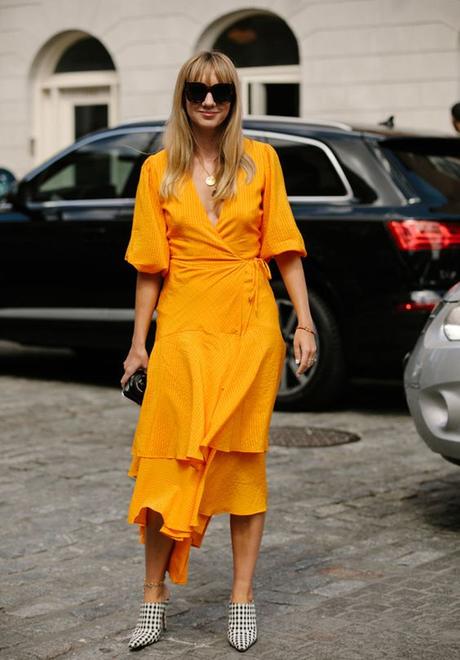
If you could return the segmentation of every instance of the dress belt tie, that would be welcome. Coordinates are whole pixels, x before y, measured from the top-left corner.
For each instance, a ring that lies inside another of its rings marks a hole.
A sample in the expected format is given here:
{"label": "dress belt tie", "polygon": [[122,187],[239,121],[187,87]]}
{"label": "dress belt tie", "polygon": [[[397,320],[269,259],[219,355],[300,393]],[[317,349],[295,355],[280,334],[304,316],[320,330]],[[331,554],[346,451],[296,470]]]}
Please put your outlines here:
{"label": "dress belt tie", "polygon": [[[246,321],[244,324],[244,331],[246,331],[249,322],[253,307],[252,303],[254,303],[255,313],[257,317],[258,309],[259,275],[262,271],[268,280],[272,279],[272,274],[268,264],[262,257],[255,257],[247,259],[235,257],[232,261],[240,261],[242,264],[246,263],[251,269],[250,289],[251,289],[248,300],[251,305],[248,311]],[[179,264],[193,263],[193,265],[197,265],[203,263],[207,268],[212,260],[196,258],[189,260],[174,256],[171,256],[171,263],[177,262]]]}
{"label": "dress belt tie", "polygon": [[[259,257],[256,257],[247,261],[251,261],[253,265],[252,271],[251,290],[248,300],[250,302],[254,301],[255,313],[257,317],[258,311],[258,302],[259,282],[258,278],[261,271],[261,268],[268,280],[272,279],[272,274],[268,263],[263,259]],[[249,312],[245,325],[245,331],[246,331],[250,318],[250,314]]]}

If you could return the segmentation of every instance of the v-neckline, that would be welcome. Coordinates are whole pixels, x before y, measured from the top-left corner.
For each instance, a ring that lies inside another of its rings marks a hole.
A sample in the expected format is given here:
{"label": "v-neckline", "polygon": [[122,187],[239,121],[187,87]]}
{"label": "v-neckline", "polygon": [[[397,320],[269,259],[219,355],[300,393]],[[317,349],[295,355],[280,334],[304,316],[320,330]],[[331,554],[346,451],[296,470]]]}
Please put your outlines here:
{"label": "v-neckline", "polygon": [[[215,232],[220,236],[218,228],[221,224],[223,219],[223,215],[231,198],[227,198],[222,201],[219,215],[215,224],[211,220],[208,214],[194,182],[192,173],[188,173],[186,177],[191,189],[202,212],[203,217]],[[241,174],[241,169],[240,167],[236,175],[236,193],[235,198],[237,197],[237,193],[239,186],[239,178]],[[245,149],[248,149],[248,141],[246,137],[243,138]]]}
{"label": "v-neckline", "polygon": [[217,231],[217,227],[221,222],[224,209],[227,200],[223,200],[221,203],[220,213],[219,214],[216,223],[213,223],[207,212],[206,208],[202,200],[194,182],[192,173],[188,175],[190,185],[202,211],[203,215],[214,230]]}

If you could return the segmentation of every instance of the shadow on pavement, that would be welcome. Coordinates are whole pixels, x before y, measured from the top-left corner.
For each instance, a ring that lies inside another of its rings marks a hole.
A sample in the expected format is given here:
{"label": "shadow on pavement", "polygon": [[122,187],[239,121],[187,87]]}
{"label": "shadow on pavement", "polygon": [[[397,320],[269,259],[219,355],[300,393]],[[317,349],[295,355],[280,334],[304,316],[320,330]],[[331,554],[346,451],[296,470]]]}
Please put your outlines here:
{"label": "shadow on pavement", "polygon": [[[123,374],[123,362],[128,351],[111,353],[85,350],[77,353],[69,349],[34,347],[24,347],[12,342],[0,341],[0,373],[4,375],[41,380],[56,380],[64,382],[81,382],[95,385],[119,387],[119,382]],[[332,411],[348,410],[405,413],[407,410],[402,383],[365,380],[358,380],[351,383],[343,400]]]}
{"label": "shadow on pavement", "polygon": [[110,353],[94,351],[85,351],[81,353],[77,353],[69,349],[64,349],[25,347],[7,342],[0,342],[0,373],[4,375],[41,380],[56,380],[64,382],[79,382],[104,386],[114,386],[119,387],[119,382],[123,374],[123,361],[127,355],[120,353]]}
{"label": "shadow on pavement", "polygon": [[[460,531],[460,465],[458,471],[443,477],[442,479],[437,479],[425,481],[420,484],[417,491],[405,499],[408,505],[414,508],[427,524],[435,528],[455,532]],[[441,464],[446,466],[450,465],[439,455],[439,460]]]}

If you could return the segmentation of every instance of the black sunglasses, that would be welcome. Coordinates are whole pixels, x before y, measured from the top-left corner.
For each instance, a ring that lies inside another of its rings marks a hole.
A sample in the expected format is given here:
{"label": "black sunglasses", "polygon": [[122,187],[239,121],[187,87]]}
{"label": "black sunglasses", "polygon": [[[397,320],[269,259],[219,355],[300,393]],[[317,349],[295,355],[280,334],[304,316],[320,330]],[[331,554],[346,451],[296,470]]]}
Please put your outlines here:
{"label": "black sunglasses", "polygon": [[208,93],[210,91],[216,104],[219,103],[229,102],[233,100],[235,94],[234,83],[219,83],[209,86],[200,82],[186,82],[184,88],[186,98],[191,102],[202,103],[205,99]]}

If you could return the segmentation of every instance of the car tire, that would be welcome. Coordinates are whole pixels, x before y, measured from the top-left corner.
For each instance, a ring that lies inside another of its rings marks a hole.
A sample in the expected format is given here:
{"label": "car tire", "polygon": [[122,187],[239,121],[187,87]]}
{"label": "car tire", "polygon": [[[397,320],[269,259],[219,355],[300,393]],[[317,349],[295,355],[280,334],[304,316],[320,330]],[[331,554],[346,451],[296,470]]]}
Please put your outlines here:
{"label": "car tire", "polygon": [[317,360],[311,368],[299,376],[295,375],[296,366],[293,345],[293,335],[298,322],[296,312],[282,283],[274,283],[273,289],[278,308],[281,330],[286,343],[286,359],[281,382],[274,409],[287,411],[297,410],[309,411],[329,409],[339,401],[344,392],[347,380],[343,346],[338,324],[333,312],[320,296],[313,291],[309,291],[309,304],[316,332]]}

